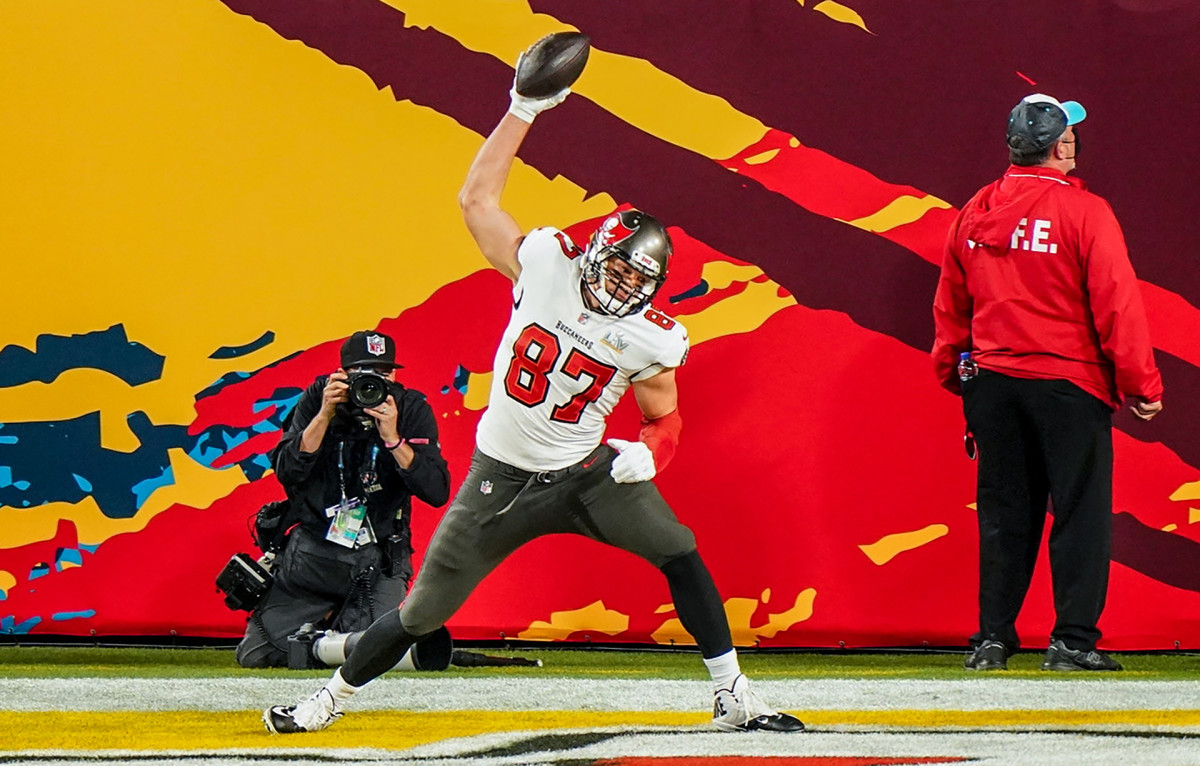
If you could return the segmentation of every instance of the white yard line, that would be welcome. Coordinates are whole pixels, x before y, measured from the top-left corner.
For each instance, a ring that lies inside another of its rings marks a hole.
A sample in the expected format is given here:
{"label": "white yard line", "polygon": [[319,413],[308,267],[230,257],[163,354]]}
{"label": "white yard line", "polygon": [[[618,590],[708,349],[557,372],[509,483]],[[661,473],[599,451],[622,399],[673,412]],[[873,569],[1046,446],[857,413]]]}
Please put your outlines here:
{"label": "white yard line", "polygon": [[[1195,766],[1199,762],[1196,739],[1163,739],[1102,734],[1016,732],[809,732],[795,735],[727,734],[698,731],[624,731],[596,728],[588,733],[613,732],[614,736],[597,741],[554,744],[545,741],[546,732],[513,732],[450,740],[397,752],[368,748],[321,748],[283,747],[271,750],[168,751],[155,753],[121,750],[87,752],[43,751],[9,754],[2,763],[13,766],[95,766],[99,764],[153,766],[292,766],[317,763],[380,766],[546,766],[587,764],[636,755],[664,758],[679,757],[703,758],[714,766],[729,756],[776,758],[842,757],[910,759],[935,764],[953,764],[966,760],[975,766]],[[535,736],[547,746],[524,747]]]}
{"label": "white yard line", "polygon": [[[1000,710],[1023,709],[1054,710],[1200,710],[1200,681],[1066,680],[1045,681],[988,677],[957,680],[756,680],[755,689],[775,708],[789,710]],[[415,710],[420,711],[505,710],[698,711],[711,706],[711,688],[707,681],[607,679],[470,678],[392,675],[371,683],[353,699],[350,710]],[[300,699],[320,687],[321,679],[305,678],[156,679],[60,678],[52,679],[0,679],[0,711],[255,710]]]}

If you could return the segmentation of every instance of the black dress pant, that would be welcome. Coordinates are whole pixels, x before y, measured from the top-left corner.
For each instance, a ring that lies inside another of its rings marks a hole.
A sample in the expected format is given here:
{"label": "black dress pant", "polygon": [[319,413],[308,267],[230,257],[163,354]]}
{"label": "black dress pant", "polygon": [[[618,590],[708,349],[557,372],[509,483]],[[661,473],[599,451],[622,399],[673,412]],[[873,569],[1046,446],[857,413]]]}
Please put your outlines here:
{"label": "black dress pant", "polygon": [[980,545],[979,632],[970,640],[973,646],[985,640],[998,640],[1014,651],[1020,644],[1014,624],[1030,585],[1049,502],[1054,516],[1048,541],[1056,619],[1051,638],[1062,640],[1070,649],[1093,649],[1101,634],[1096,626],[1106,601],[1111,550],[1112,510],[1112,410],[1103,402],[1066,380],[1021,379],[988,370],[963,385],[965,417],[978,445],[977,501]]}

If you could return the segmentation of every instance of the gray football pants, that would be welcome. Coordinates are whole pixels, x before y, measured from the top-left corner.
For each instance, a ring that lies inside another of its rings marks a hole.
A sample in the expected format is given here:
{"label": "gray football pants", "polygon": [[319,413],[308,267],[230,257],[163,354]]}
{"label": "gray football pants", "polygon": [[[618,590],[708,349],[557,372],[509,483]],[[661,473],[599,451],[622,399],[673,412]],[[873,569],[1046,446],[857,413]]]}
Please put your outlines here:
{"label": "gray football pants", "polygon": [[580,463],[555,472],[529,473],[475,451],[469,472],[433,536],[412,591],[401,606],[400,617],[404,630],[415,636],[425,635],[443,625],[459,608],[477,585],[511,553],[536,537],[558,533],[578,534],[634,553],[658,568],[697,549],[694,536],[677,518],[652,482],[618,484],[608,475],[616,451],[603,444]]}

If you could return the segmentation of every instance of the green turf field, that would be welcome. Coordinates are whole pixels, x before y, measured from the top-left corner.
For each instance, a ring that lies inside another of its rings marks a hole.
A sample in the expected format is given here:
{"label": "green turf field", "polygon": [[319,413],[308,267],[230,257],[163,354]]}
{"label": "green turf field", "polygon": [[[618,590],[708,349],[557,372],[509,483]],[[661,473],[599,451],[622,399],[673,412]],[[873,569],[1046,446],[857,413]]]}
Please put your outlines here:
{"label": "green turf field", "polygon": [[[1009,672],[976,674],[962,670],[963,654],[958,652],[745,652],[741,653],[741,667],[754,677],[765,679],[814,678],[881,678],[952,679],[966,676],[1047,679],[1092,677],[1108,679],[1169,680],[1195,680],[1200,678],[1200,654],[1116,653],[1126,672],[1114,674],[1081,674],[1040,672],[1041,652],[1023,652],[1011,659]],[[326,677],[329,671],[249,670],[237,667],[232,649],[164,649],[91,646],[36,647],[4,646],[0,648],[0,678],[107,677],[161,677],[168,678],[249,676]],[[533,646],[512,650],[485,648],[471,650],[498,656],[519,656],[542,659],[544,667],[450,668],[441,674],[473,677],[492,675],[539,677],[578,677],[700,679],[708,676],[694,651],[643,651],[600,649],[583,650]]]}

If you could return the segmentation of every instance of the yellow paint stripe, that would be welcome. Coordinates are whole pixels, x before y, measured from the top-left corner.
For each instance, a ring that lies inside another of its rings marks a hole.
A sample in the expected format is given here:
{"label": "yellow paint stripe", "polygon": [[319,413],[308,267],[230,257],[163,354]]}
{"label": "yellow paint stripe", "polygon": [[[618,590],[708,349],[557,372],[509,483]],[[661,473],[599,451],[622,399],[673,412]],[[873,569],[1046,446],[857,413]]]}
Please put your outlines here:
{"label": "yellow paint stripe", "polygon": [[[762,138],[768,129],[759,120],[736,109],[723,98],[696,90],[685,82],[656,68],[648,61],[592,48],[584,73],[572,89],[628,123],[660,139],[710,157],[731,157]],[[438,0],[382,0],[406,14],[407,24],[421,28],[433,28],[454,38],[466,48],[491,55],[513,66],[520,51],[547,33],[575,29],[549,15],[534,13],[528,3],[511,0],[474,0],[471,13],[463,13],[457,4]]]}
{"label": "yellow paint stripe", "polygon": [[870,32],[860,14],[853,9],[831,0],[825,0],[813,6],[813,10],[822,13],[836,21],[857,26],[865,31]]}
{"label": "yellow paint stripe", "polygon": [[[257,711],[212,712],[0,712],[0,729],[5,732],[0,751],[33,750],[92,750],[101,749],[209,751],[219,749],[344,748],[347,743],[369,743],[373,747],[398,750],[439,741],[501,731],[527,731],[625,726],[704,726],[710,720],[706,712],[650,712],[598,711],[506,712],[490,710],[437,712],[377,711],[351,713],[330,730],[297,736],[274,736],[264,731]],[[858,726],[910,729],[1114,726],[1183,728],[1200,726],[1200,710],[1145,710],[1083,711],[1033,710],[964,711],[894,710],[882,711],[825,710],[799,712],[802,719],[812,727]]]}
{"label": "yellow paint stripe", "polygon": [[522,640],[564,640],[574,632],[588,630],[614,636],[626,631],[629,625],[629,616],[604,606],[602,599],[578,609],[551,612],[550,621],[534,620],[527,629],[519,633],[517,637]]}
{"label": "yellow paint stripe", "polygon": [[482,410],[487,406],[492,380],[494,374],[490,372],[469,374],[467,391],[463,399],[463,405],[467,410],[478,411]]}
{"label": "yellow paint stripe", "polygon": [[866,554],[871,561],[877,565],[883,565],[900,553],[920,547],[948,534],[948,526],[941,524],[933,524],[919,530],[888,535],[871,544],[859,545],[860,549]]}
{"label": "yellow paint stripe", "polygon": [[1172,493],[1168,498],[1172,501],[1195,500],[1200,500],[1200,481],[1196,481],[1183,484]]}
{"label": "yellow paint stripe", "polygon": [[1187,727],[1200,726],[1200,710],[1123,710],[1101,711],[1012,709],[1007,710],[954,711],[938,710],[836,711],[820,711],[802,712],[801,717],[807,724],[822,726],[878,726],[912,728],[1000,728],[1034,726],[1041,728],[1050,726],[1077,727],[1102,725],[1146,727],[1151,726]]}
{"label": "yellow paint stripe", "polygon": [[702,312],[681,317],[689,332],[691,343],[694,347],[710,339],[741,333],[751,332],[757,329],[778,311],[796,305],[796,300],[791,295],[779,296],[779,287],[775,282],[751,282],[744,292],[721,301]]}
{"label": "yellow paint stripe", "polygon": [[750,282],[763,274],[762,270],[756,266],[745,264],[737,264],[719,260],[706,262],[702,268],[702,277],[712,290],[724,289],[736,282]]}
{"label": "yellow paint stripe", "polygon": [[932,209],[951,209],[951,204],[931,195],[920,197],[909,195],[901,195],[873,214],[846,222],[855,227],[875,233],[884,232],[917,221]]}
{"label": "yellow paint stripe", "polygon": [[160,750],[199,750],[273,748],[344,748],[350,743],[397,750],[433,742],[500,731],[538,730],[629,725],[684,726],[703,724],[710,720],[706,713],[656,712],[507,712],[493,711],[441,712],[377,711],[351,713],[330,730],[297,736],[272,735],[265,730],[258,711],[216,712],[0,712],[0,751],[57,749],[66,750],[124,749],[143,751]]}
{"label": "yellow paint stripe", "polygon": [[748,165],[764,164],[775,158],[778,154],[780,150],[778,149],[771,149],[771,150],[748,157],[743,161]]}

